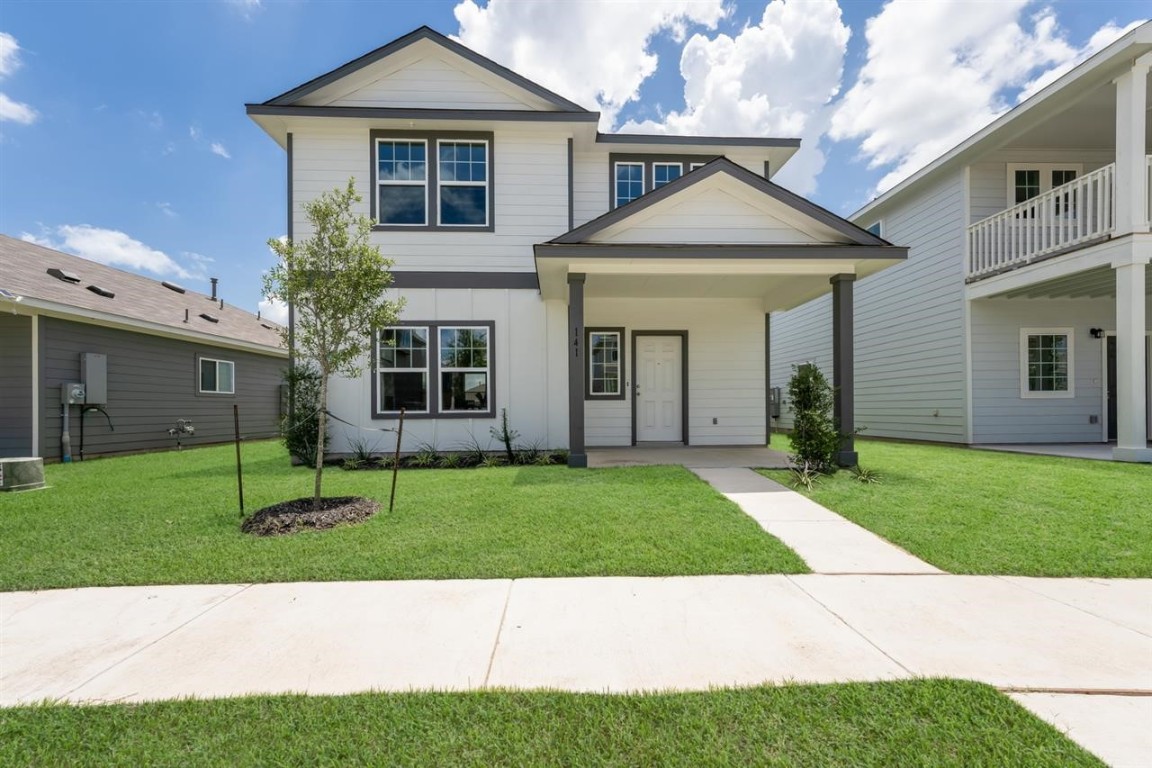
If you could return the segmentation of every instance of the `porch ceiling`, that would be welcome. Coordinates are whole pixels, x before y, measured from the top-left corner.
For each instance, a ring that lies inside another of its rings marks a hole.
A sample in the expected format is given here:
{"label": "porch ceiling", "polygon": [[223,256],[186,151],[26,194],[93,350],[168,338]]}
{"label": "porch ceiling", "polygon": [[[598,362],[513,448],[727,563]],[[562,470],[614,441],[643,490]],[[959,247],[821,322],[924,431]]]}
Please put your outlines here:
{"label": "porch ceiling", "polygon": [[[1115,271],[1109,267],[1098,267],[1092,269],[999,294],[1002,298],[1115,298],[1116,294]],[[1152,296],[1152,270],[1146,270],[1145,279],[1145,293]]]}
{"label": "porch ceiling", "polygon": [[[1016,134],[1002,146],[1007,149],[1066,149],[1070,148],[1111,150],[1115,149],[1116,121],[1116,89],[1113,83],[1109,80],[1097,85],[1066,107],[1054,112],[1041,121],[1035,122]],[[1145,119],[1145,141],[1146,151],[1152,151],[1152,119]],[[1152,105],[1152,80],[1148,87],[1148,103]]]}

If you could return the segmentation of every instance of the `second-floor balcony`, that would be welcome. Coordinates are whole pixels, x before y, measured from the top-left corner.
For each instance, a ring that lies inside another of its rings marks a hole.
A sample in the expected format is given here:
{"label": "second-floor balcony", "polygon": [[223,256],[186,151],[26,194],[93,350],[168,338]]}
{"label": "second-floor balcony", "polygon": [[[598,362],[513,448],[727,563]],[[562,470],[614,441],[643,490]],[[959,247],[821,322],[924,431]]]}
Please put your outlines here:
{"label": "second-floor balcony", "polygon": [[[1115,163],[1109,164],[973,224],[968,227],[968,254],[967,275],[969,279],[984,277],[1019,267],[1103,240],[1115,231]],[[1152,221],[1152,155],[1145,156],[1144,173],[1148,203],[1147,217]]]}

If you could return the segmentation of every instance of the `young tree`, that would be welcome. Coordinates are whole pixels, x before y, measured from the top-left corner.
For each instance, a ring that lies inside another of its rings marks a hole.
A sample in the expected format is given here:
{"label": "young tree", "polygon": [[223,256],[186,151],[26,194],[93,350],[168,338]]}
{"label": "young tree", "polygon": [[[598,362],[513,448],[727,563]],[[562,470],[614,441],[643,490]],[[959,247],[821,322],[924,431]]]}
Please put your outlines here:
{"label": "young tree", "polygon": [[[395,324],[404,300],[388,301],[383,294],[393,281],[389,270],[393,263],[368,242],[373,220],[353,213],[352,206],[363,199],[355,192],[354,179],[349,179],[346,189],[334,189],[303,205],[314,233],[303,241],[271,239],[267,243],[280,260],[264,277],[264,292],[267,297],[289,303],[294,309],[294,352],[313,363],[319,371],[318,432],[317,447],[325,444],[329,376],[335,375],[356,376],[362,371],[362,360],[372,347],[370,334],[376,329]],[[316,450],[315,466],[314,509],[320,506],[324,450]],[[288,329],[280,332],[288,344]]]}

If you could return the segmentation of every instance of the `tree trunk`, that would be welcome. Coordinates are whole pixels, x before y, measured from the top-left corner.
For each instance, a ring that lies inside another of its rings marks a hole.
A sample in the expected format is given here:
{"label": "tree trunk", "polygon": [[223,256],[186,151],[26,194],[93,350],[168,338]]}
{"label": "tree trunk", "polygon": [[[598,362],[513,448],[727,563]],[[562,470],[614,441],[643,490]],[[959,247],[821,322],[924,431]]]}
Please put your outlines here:
{"label": "tree trunk", "polygon": [[318,421],[318,438],[316,451],[315,474],[313,509],[317,511],[320,507],[326,428],[327,390],[327,372],[322,369],[321,374]]}

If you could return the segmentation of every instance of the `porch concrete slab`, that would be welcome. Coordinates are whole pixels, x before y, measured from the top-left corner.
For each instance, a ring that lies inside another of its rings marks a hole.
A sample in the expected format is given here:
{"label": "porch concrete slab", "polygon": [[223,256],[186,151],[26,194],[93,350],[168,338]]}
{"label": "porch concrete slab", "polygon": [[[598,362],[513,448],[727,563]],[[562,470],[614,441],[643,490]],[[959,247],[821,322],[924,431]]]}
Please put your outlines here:
{"label": "porch concrete slab", "polygon": [[138,701],[192,696],[213,697],[290,692],[321,694],[340,694],[372,690],[465,689],[483,686],[511,581],[505,580],[291,583],[257,585],[70,693],[69,699],[80,701]]}
{"label": "porch concrete slab", "polygon": [[636,446],[587,448],[588,466],[592,468],[661,465],[677,465],[689,467],[743,467],[788,468],[788,459],[785,453],[761,446],[685,446],[681,444],[643,444]]}
{"label": "porch concrete slab", "polygon": [[1152,638],[1109,620],[1098,617],[1002,579],[976,576],[921,576],[917,577],[804,575],[788,578],[902,665],[917,675],[969,678],[1008,688],[1152,691]]}
{"label": "porch concrete slab", "polygon": [[515,581],[488,682],[493,686],[611,692],[700,689],[717,686],[773,683],[878,680],[905,677],[909,674],[816,603],[783,576],[665,577],[661,578],[533,579]]}
{"label": "porch concrete slab", "polygon": [[1071,739],[1097,756],[1113,768],[1148,768],[1152,760],[1152,696],[1125,696],[1052,693],[1010,693],[1013,699],[1066,734]]}
{"label": "porch concrete slab", "polygon": [[1006,581],[1141,633],[1152,638],[1152,579],[1100,579],[1001,577]]}
{"label": "porch concrete slab", "polygon": [[92,588],[0,593],[0,705],[8,706],[64,697],[86,681],[135,655],[192,620],[241,592],[245,585],[188,586]]}
{"label": "porch concrete slab", "polygon": [[940,570],[800,494],[747,468],[692,468],[693,472],[738,505],[764,529],[796,552],[815,573],[941,574]]}

